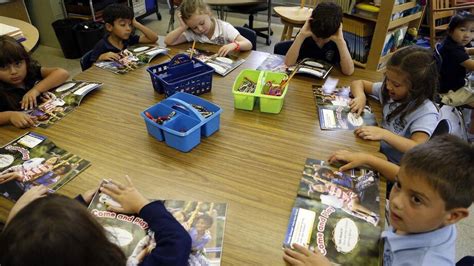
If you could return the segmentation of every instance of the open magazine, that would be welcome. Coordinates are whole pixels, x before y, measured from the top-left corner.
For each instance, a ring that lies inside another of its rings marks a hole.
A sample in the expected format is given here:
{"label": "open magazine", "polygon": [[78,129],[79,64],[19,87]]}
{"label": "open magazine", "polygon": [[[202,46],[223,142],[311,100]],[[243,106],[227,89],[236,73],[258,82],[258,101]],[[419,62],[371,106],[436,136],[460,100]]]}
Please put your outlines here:
{"label": "open magazine", "polygon": [[51,193],[57,190],[87,168],[91,163],[78,156],[58,147],[50,140],[46,137],[32,132],[28,132],[0,148],[0,175],[16,174],[15,178],[0,185],[0,193],[9,200],[16,201],[26,191],[32,187],[38,185],[43,185],[48,187]]}
{"label": "open magazine", "polygon": [[351,130],[364,125],[377,125],[375,116],[371,111],[370,106],[366,105],[361,115],[351,112],[349,105],[351,99],[350,94],[350,87],[336,87],[336,85],[326,86],[328,82],[337,84],[337,80],[328,77],[327,83],[321,87],[313,84],[313,92],[318,108],[320,127],[324,130]]}
{"label": "open magazine", "polygon": [[380,251],[379,240],[382,229],[380,223],[379,178],[375,172],[364,169],[341,173],[323,161],[312,159],[307,159],[304,167],[303,174],[289,221],[287,231],[283,245],[290,248],[293,243],[298,243],[314,251],[316,250],[326,256],[333,264],[348,265],[379,265],[380,259]]}
{"label": "open magazine", "polygon": [[287,67],[285,63],[284,62],[285,56],[276,54],[269,54],[265,59],[257,68],[257,70],[263,70],[275,72],[279,72],[286,73],[287,71]]}
{"label": "open magazine", "polygon": [[216,73],[222,76],[225,76],[240,65],[245,62],[245,59],[240,59],[235,55],[229,55],[229,54],[225,57],[220,57],[215,54],[211,52],[198,49],[195,49],[193,56],[198,59],[205,63],[214,69]]}
{"label": "open magazine", "polygon": [[322,60],[315,59],[309,58],[305,58],[301,60],[295,65],[287,67],[287,70],[290,74],[296,67],[297,69],[297,74],[303,74],[313,76],[317,78],[324,79],[328,76],[333,67],[332,65]]}
{"label": "open magazine", "polygon": [[39,127],[46,128],[60,120],[69,113],[73,111],[78,106],[79,106],[83,98],[90,92],[102,86],[102,83],[82,81],[69,81],[49,92],[45,93],[48,98],[37,107],[34,109],[25,111],[30,115],[35,117],[37,122],[35,126]]}

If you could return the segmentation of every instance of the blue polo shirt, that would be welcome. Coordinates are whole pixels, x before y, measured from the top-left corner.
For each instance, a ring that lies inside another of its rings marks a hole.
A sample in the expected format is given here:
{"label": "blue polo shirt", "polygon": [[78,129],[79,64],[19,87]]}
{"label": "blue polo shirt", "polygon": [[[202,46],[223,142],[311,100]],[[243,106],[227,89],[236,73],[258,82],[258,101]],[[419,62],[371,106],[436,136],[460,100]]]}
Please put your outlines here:
{"label": "blue polo shirt", "polygon": [[[102,38],[95,46],[91,53],[89,62],[90,64],[91,65],[96,62],[100,55],[107,52],[112,52],[117,53],[121,52],[121,50],[111,44],[108,40],[109,35],[108,34]],[[130,35],[129,39],[125,40],[123,40],[124,48],[124,49],[130,46],[137,44],[139,41],[140,36],[136,35]]]}
{"label": "blue polo shirt", "polygon": [[436,230],[424,233],[404,235],[398,235],[394,232],[392,227],[382,233],[382,237],[384,241],[384,261],[383,265],[386,266],[406,265],[404,266],[415,265],[419,266],[450,265],[455,265],[455,252],[456,230],[455,225],[449,225]]}

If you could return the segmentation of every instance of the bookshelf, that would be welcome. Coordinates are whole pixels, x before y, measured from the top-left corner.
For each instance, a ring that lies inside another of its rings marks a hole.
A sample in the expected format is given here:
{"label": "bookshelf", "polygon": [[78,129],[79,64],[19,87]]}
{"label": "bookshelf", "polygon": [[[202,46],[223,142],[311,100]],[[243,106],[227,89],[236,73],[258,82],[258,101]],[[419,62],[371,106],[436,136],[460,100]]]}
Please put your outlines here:
{"label": "bookshelf", "polygon": [[[395,5],[396,0],[383,0],[378,14],[376,18],[370,17],[366,17],[360,14],[345,14],[344,21],[344,30],[357,34],[360,36],[365,36],[367,31],[362,29],[354,30],[354,28],[360,28],[362,24],[373,28],[373,32],[372,39],[370,43],[370,48],[368,52],[367,61],[365,63],[355,60],[354,59],[355,65],[366,69],[379,71],[384,69],[386,63],[393,53],[392,51],[382,57],[382,54],[387,34],[402,27],[414,28],[419,29],[425,8],[424,6],[418,12],[394,19],[391,18],[395,14],[409,10],[417,6],[417,0],[411,0],[406,2],[406,3]],[[362,30],[364,35],[360,35]]]}

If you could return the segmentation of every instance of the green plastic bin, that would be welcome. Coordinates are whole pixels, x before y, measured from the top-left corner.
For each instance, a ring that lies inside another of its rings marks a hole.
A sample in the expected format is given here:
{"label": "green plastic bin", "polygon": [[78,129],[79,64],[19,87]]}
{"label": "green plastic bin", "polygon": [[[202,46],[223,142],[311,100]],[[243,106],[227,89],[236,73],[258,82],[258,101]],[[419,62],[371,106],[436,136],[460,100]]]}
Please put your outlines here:
{"label": "green plastic bin", "polygon": [[260,84],[260,111],[268,113],[280,113],[283,106],[285,96],[288,90],[288,82],[284,87],[282,95],[278,96],[269,95],[263,94],[262,90],[263,86],[267,81],[271,81],[273,83],[280,83],[284,79],[288,78],[287,74],[283,73],[271,72],[264,72],[263,80]]}
{"label": "green plastic bin", "polygon": [[[246,70],[242,70],[234,82],[232,90],[234,97],[234,106],[236,109],[253,110],[256,99],[260,93],[262,88],[261,83],[264,73],[263,71],[248,69],[244,69]],[[239,92],[238,89],[243,82],[245,76],[252,81],[257,83],[256,89],[255,89],[254,93],[249,93]]]}

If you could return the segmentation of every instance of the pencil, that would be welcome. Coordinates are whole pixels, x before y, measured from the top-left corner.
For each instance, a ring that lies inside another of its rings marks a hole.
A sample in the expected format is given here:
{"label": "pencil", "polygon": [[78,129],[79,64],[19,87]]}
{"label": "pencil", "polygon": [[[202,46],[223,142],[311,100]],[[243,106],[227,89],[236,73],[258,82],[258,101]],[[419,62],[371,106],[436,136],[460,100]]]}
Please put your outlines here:
{"label": "pencil", "polygon": [[191,50],[190,58],[192,59],[195,47],[196,42],[194,39],[193,44]]}
{"label": "pencil", "polygon": [[282,88],[282,91],[284,87],[296,73],[297,72],[299,67],[297,66],[290,75],[287,80],[283,81],[281,85],[280,83],[280,87]]}

